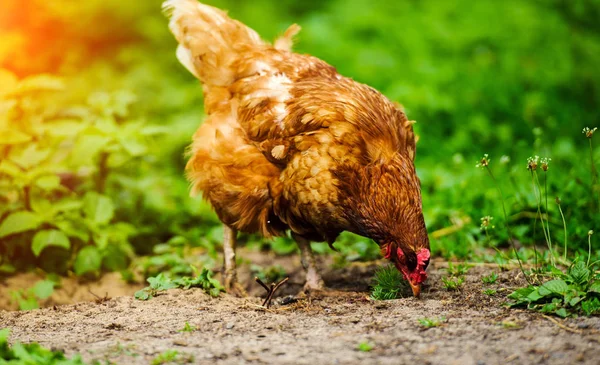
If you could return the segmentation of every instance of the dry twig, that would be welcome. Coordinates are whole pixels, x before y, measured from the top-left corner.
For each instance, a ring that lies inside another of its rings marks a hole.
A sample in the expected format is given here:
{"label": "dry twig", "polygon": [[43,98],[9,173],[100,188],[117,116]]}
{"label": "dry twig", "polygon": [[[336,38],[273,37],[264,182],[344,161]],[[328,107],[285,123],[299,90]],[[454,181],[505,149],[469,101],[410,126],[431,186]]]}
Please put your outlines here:
{"label": "dry twig", "polygon": [[267,292],[267,296],[262,305],[264,307],[268,308],[270,307],[272,298],[277,289],[289,280],[289,276],[277,283],[271,283],[270,287],[268,286],[257,277],[255,277],[255,281],[263,287]]}
{"label": "dry twig", "polygon": [[547,315],[542,314],[542,318],[543,317],[549,320],[555,324],[559,327],[569,332],[575,333],[578,334],[582,334],[583,332],[584,331],[574,329],[567,326],[561,323],[557,320]]}

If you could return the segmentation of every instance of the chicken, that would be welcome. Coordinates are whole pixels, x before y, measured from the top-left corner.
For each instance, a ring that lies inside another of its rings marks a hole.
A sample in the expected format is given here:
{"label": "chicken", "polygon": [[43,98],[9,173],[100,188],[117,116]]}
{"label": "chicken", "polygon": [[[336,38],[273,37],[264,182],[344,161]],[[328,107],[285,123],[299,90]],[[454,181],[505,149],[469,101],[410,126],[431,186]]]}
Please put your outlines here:
{"label": "chicken", "polygon": [[420,183],[415,170],[415,138],[412,125],[401,108],[374,89],[337,73],[335,68],[317,58],[291,52],[292,39],[301,28],[294,24],[272,45],[262,40],[255,31],[228,16],[224,11],[192,0],[168,0],[162,5],[170,20],[169,27],[178,42],[177,58],[203,85],[206,120],[194,134],[186,170],[194,194],[200,192],[210,202],[224,226],[224,283],[229,292],[242,292],[235,271],[236,232],[259,233],[266,237],[281,236],[289,230],[299,246],[302,264],[306,271],[305,290],[320,290],[324,285],[311,250],[310,241],[325,241],[332,245],[341,231],[348,231],[373,239],[380,247],[382,254],[393,263],[411,285],[414,294],[418,298],[430,258],[429,242],[422,211]]}

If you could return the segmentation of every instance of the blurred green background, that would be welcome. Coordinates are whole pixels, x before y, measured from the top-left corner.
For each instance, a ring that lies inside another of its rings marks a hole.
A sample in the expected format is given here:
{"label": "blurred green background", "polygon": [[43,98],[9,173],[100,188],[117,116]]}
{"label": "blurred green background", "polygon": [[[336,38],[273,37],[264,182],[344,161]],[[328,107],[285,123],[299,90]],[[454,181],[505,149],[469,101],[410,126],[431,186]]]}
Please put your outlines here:
{"label": "blurred green background", "polygon": [[[553,158],[547,175],[550,231],[555,243],[563,247],[563,225],[554,197],[561,196],[571,251],[587,250],[588,231],[600,226],[598,185],[591,169],[589,140],[581,133],[583,127],[599,126],[600,4],[599,0],[411,1],[336,0],[326,1],[223,0],[206,2],[221,8],[258,31],[265,39],[272,40],[294,22],[303,26],[295,50],[325,59],[343,74],[370,85],[404,106],[419,135],[417,168],[422,181],[424,210],[434,253],[447,258],[495,260],[492,248],[508,248],[499,192],[484,171],[474,167],[484,153],[490,153],[491,167],[506,197],[509,220],[525,257],[534,243],[545,248],[542,230],[535,226],[537,200],[525,159],[535,155]],[[189,272],[190,253],[200,253],[204,265],[214,265],[222,231],[210,207],[198,198],[190,198],[184,175],[184,150],[203,117],[201,87],[175,59],[175,44],[160,9],[160,1],[90,0],[76,3],[65,0],[2,0],[0,11],[0,272],[8,274],[37,267],[50,272],[94,277],[104,271],[121,270],[126,280],[131,270],[140,269],[147,275],[169,268],[177,274]],[[341,250],[340,261],[378,258],[377,246],[353,235],[343,235],[337,245]],[[245,244],[286,254],[295,250],[288,238],[265,243],[257,237],[244,236]],[[486,234],[479,229],[481,216],[493,215],[495,227]],[[327,251],[326,246],[316,244],[316,250]]]}

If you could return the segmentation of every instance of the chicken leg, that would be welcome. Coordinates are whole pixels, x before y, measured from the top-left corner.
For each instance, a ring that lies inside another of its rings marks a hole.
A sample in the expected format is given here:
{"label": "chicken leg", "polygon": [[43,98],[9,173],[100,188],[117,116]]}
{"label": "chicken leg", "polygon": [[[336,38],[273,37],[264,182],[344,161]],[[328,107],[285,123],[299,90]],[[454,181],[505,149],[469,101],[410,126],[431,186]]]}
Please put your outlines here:
{"label": "chicken leg", "polygon": [[315,259],[310,245],[310,241],[296,234],[291,234],[301,250],[301,262],[303,266],[306,271],[306,282],[304,286],[304,291],[318,291],[324,289],[324,282],[318,272]]}
{"label": "chicken leg", "polygon": [[236,262],[236,247],[237,231],[229,226],[224,225],[223,253],[224,255],[224,285],[227,293],[240,297],[248,295],[241,284],[237,281]]}

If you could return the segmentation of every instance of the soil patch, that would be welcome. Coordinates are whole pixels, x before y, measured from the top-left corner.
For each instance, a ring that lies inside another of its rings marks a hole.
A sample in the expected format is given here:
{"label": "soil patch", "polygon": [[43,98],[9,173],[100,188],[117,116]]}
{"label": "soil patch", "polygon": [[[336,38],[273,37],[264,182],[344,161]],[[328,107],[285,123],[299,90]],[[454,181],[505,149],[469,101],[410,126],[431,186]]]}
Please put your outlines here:
{"label": "soil patch", "polygon": [[[35,341],[52,348],[64,350],[68,355],[79,353],[87,360],[108,361],[119,364],[147,364],[164,351],[176,350],[180,360],[200,364],[475,364],[597,364],[600,357],[600,319],[596,317],[552,321],[540,314],[503,308],[504,295],[487,296],[481,292],[485,288],[491,288],[503,293],[522,282],[516,270],[500,273],[497,284],[483,286],[480,276],[491,273],[492,268],[484,266],[471,268],[461,291],[451,292],[444,289],[440,279],[445,273],[440,262],[433,262],[428,286],[424,288],[421,299],[408,298],[389,301],[372,301],[368,299],[368,282],[378,264],[358,264],[335,270],[325,269],[325,280],[333,290],[300,298],[290,304],[283,305],[279,299],[269,311],[260,306],[260,297],[237,298],[227,295],[212,299],[200,289],[168,291],[148,301],[139,301],[130,296],[113,298],[103,302],[89,302],[23,312],[0,311],[0,328],[7,327],[12,331],[12,341],[30,342]],[[294,256],[286,258],[294,267],[287,291],[297,291],[301,285],[299,260]],[[418,319],[446,317],[442,326],[426,329],[419,325]],[[251,295],[264,295],[264,290],[252,282],[246,271],[246,278]],[[186,322],[195,327],[193,332],[180,332]],[[359,351],[361,342],[373,346],[369,351]]]}

